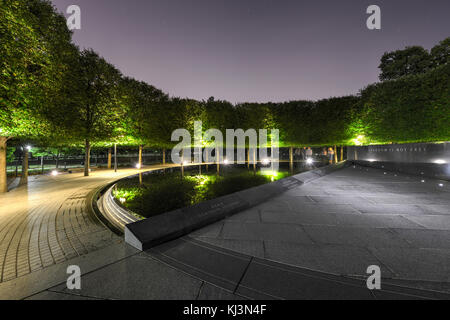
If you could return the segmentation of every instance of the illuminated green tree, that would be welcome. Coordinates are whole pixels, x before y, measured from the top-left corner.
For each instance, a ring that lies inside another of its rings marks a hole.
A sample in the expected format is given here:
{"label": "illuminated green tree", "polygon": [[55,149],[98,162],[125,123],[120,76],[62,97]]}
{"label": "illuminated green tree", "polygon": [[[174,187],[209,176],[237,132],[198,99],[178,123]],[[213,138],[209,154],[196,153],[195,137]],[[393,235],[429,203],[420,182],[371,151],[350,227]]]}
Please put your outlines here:
{"label": "illuminated green tree", "polygon": [[55,12],[53,7],[49,1],[38,0],[20,1],[2,1],[0,3],[0,128],[0,192],[6,192],[6,144],[9,139],[15,137],[36,138],[45,135],[49,132],[48,124],[42,116],[41,107],[48,103],[48,98],[54,94],[54,89],[60,86],[61,77],[67,69],[64,65],[65,52],[70,48],[74,48],[71,42],[71,33],[67,28],[65,18]]}

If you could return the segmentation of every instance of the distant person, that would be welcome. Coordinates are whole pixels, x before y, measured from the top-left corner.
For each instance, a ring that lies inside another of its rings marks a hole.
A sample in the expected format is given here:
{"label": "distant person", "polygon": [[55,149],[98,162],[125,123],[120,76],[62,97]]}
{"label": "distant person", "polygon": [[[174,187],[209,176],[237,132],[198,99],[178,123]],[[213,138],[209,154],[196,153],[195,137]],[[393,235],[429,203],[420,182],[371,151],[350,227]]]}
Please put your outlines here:
{"label": "distant person", "polygon": [[335,154],[333,149],[331,146],[328,150],[329,163],[332,164],[333,162],[334,154]]}
{"label": "distant person", "polygon": [[305,151],[305,155],[306,159],[311,158],[312,158],[313,154],[313,152],[311,148],[312,147],[308,147]]}
{"label": "distant person", "polygon": [[306,150],[307,152],[306,147],[304,147],[300,150],[301,156],[301,160],[304,160],[302,161],[306,160],[307,157],[306,152]]}

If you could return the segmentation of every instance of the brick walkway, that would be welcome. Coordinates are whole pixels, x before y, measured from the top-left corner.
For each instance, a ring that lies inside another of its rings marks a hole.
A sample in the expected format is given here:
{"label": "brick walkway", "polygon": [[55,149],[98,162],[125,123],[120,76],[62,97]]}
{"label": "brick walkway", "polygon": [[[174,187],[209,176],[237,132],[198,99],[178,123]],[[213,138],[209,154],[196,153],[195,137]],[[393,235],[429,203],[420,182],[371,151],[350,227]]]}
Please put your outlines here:
{"label": "brick walkway", "polygon": [[88,253],[122,241],[122,239],[103,226],[98,220],[89,213],[86,207],[86,197],[89,192],[115,179],[133,174],[137,171],[128,169],[116,173],[109,171],[103,171],[93,172],[90,177],[83,177],[81,173],[61,175],[56,177],[48,176],[42,176],[30,177],[30,182],[28,186],[15,189],[4,195],[0,195],[0,283],[8,281]]}

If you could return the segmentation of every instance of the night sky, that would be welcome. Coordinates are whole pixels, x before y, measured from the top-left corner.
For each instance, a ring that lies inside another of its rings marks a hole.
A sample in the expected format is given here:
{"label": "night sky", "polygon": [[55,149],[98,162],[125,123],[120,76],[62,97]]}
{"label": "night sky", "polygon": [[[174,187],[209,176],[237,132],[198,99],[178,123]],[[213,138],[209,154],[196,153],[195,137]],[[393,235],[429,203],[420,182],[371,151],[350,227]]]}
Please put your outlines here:
{"label": "night sky", "polygon": [[[381,1],[349,0],[330,1],[274,0],[52,0],[56,7],[63,12],[72,3],[80,6],[82,15],[82,29],[74,31],[74,41],[82,48],[92,48],[121,70],[123,74],[149,83],[174,96],[195,98],[201,100],[212,96],[234,102],[258,102],[324,98],[357,93],[359,89],[378,80],[379,59],[384,52],[402,48],[409,45],[420,45],[428,49],[450,35],[450,0],[385,0]],[[382,30],[368,30],[366,26],[366,8],[372,4],[380,5],[382,13]]]}

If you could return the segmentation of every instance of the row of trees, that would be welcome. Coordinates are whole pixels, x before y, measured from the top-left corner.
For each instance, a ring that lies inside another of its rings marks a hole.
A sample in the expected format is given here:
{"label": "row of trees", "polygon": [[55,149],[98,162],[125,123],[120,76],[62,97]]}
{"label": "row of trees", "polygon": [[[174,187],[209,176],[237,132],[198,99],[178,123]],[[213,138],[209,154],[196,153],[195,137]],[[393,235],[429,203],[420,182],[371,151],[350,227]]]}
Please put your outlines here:
{"label": "row of trees", "polygon": [[[204,101],[171,97],[149,84],[127,77],[92,50],[80,51],[73,43],[64,17],[56,12],[48,0],[8,1],[0,0],[0,57],[0,192],[6,191],[6,169],[7,143],[16,146],[25,145],[32,141],[34,145],[59,148],[83,146],[85,151],[85,176],[89,175],[90,156],[92,147],[110,148],[114,143],[142,148],[146,146],[164,149],[172,147],[171,134],[175,129],[185,128],[193,132],[194,121],[203,121],[203,129],[215,128],[224,131],[229,128],[279,129],[281,146],[344,145],[361,143],[354,138],[364,136],[369,142],[386,141],[416,141],[424,137],[428,140],[448,140],[449,92],[448,65],[449,39],[445,40],[432,50],[434,62],[439,58],[439,67],[421,70],[418,75],[412,75],[370,86],[362,91],[360,95],[326,99],[318,101],[293,101],[281,103],[242,103],[236,105],[212,98]],[[421,121],[411,120],[413,116],[427,117],[426,126]],[[27,149],[23,148],[24,152],[23,161],[28,161]],[[434,123],[440,128],[429,133]],[[391,64],[389,68],[402,69],[396,64]],[[382,73],[389,69],[382,67]]]}

